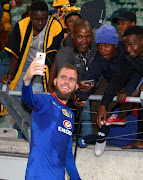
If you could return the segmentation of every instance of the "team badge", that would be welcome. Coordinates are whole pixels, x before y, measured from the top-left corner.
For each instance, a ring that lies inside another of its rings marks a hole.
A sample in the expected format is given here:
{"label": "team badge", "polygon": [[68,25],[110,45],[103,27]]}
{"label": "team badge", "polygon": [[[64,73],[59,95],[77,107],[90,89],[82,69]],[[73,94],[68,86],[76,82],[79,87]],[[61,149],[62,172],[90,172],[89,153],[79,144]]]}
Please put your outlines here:
{"label": "team badge", "polygon": [[68,129],[72,129],[72,125],[70,121],[66,120],[64,121],[63,122],[64,127]]}
{"label": "team badge", "polygon": [[69,118],[72,118],[72,114],[65,109],[62,109],[62,113]]}

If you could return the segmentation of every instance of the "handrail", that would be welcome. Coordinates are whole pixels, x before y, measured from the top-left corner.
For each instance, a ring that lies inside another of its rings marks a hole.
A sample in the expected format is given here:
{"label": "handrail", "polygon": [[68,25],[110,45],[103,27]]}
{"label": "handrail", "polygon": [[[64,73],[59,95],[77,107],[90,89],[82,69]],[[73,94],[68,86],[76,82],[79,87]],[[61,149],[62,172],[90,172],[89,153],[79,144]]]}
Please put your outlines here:
{"label": "handrail", "polygon": [[[140,97],[129,97],[129,95],[126,99],[126,102],[137,103],[141,103],[141,101]],[[90,95],[88,99],[91,100],[98,100],[98,101],[102,100],[103,95]],[[20,91],[14,91],[10,90],[7,92],[9,95],[20,96],[22,95],[22,92]],[[49,92],[33,92],[36,93],[49,94]],[[112,101],[117,101],[117,96],[115,96]]]}

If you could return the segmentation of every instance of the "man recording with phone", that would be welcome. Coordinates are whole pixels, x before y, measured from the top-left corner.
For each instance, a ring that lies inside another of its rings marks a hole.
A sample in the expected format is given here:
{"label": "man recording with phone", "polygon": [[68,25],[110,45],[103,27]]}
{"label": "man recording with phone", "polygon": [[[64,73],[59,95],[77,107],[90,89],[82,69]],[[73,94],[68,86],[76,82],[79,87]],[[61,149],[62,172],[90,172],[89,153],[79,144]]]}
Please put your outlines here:
{"label": "man recording with phone", "polygon": [[[122,43],[120,43],[119,44],[116,30],[113,26],[109,25],[103,25],[97,30],[95,40],[96,41],[98,50],[95,57],[92,62],[89,68],[87,79],[91,80],[94,79],[96,85],[96,81],[97,83],[101,74],[104,78],[103,80],[95,90],[94,88],[94,92],[93,94],[103,95],[106,88],[112,77],[113,77],[117,70],[119,65],[125,54],[125,49]],[[95,156],[99,156],[103,153],[106,146],[106,140],[104,139],[108,134],[110,130],[110,126],[103,126],[102,129],[95,124],[97,124],[96,119],[96,113],[93,112],[97,112],[101,102],[99,101],[91,101],[91,117],[93,125],[92,127],[93,127],[94,134],[90,135],[83,136],[79,141],[79,145],[82,147],[86,147],[89,143],[96,143],[95,146]],[[86,100],[91,93],[92,93],[93,89],[89,91],[87,91],[86,87],[84,90],[84,86],[86,82],[87,81],[82,81],[81,83],[83,87],[82,93],[78,94]],[[123,112],[118,115],[115,120],[116,122],[117,123],[121,125],[125,124],[126,116],[125,112]],[[107,111],[112,112],[112,108],[116,105],[116,103],[112,103]],[[125,107],[124,104],[121,104],[120,109],[120,111],[122,107],[122,110],[129,107]],[[114,115],[108,114],[108,123],[111,122],[109,118]],[[127,88],[128,84],[126,84],[125,88]]]}

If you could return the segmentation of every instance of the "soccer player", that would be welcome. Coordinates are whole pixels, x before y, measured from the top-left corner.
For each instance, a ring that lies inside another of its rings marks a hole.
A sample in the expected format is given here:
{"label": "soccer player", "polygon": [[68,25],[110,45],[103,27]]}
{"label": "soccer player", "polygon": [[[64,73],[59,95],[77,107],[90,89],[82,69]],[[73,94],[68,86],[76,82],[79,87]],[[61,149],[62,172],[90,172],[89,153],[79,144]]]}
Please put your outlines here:
{"label": "soccer player", "polygon": [[[72,112],[66,105],[67,101],[70,99],[74,92],[78,88],[77,81],[77,72],[73,65],[67,65],[61,68],[57,76],[54,80],[55,92],[50,94],[33,94],[32,89],[31,81],[34,75],[40,75],[44,76],[46,70],[46,66],[35,62],[40,58],[35,58],[28,69],[23,79],[24,83],[22,89],[22,96],[23,102],[29,106],[32,110],[31,131],[31,138],[30,151],[28,163],[26,173],[26,180],[60,180],[64,180],[65,174],[65,167],[71,180],[80,180],[80,178],[75,165],[75,161],[72,152],[72,135],[74,127],[74,116]],[[42,73],[36,70],[42,70]]]}

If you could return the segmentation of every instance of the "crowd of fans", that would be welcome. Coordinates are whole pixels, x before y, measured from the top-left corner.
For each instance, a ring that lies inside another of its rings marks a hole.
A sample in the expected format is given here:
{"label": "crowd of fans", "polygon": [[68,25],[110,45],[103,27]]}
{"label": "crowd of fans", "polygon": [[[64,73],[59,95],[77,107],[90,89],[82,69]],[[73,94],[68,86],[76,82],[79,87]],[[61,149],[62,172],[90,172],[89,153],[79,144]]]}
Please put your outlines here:
{"label": "crowd of fans", "polygon": [[[9,71],[4,73],[1,78],[2,83],[8,85],[11,90],[21,90],[24,75],[33,60],[36,56],[37,51],[46,53],[46,59],[45,63],[46,67],[45,77],[35,75],[32,81],[32,85],[33,91],[43,91],[53,93],[54,89],[53,81],[57,74],[64,65],[71,64],[78,70],[78,78],[79,88],[73,97],[74,98],[67,103],[69,107],[77,110],[84,107],[88,98],[91,93],[104,96],[101,102],[97,101],[92,101],[90,105],[90,112],[96,111],[97,115],[91,113],[91,118],[93,125],[93,130],[94,134],[84,136],[79,139],[79,147],[85,147],[91,143],[95,143],[95,155],[99,156],[103,153],[106,146],[106,140],[110,130],[110,125],[125,125],[127,113],[112,114],[107,114],[106,111],[112,111],[113,107],[118,104],[120,110],[127,110],[133,108],[133,104],[124,102],[128,96],[137,97],[140,93],[143,85],[141,79],[143,75],[142,73],[143,45],[143,31],[142,27],[136,26],[136,13],[127,10],[121,11],[117,16],[112,19],[112,23],[117,25],[117,30],[111,25],[103,24],[94,34],[92,25],[88,20],[82,19],[79,8],[74,6],[76,1],[61,0],[52,1],[56,12],[55,16],[49,12],[45,5],[45,2],[39,1],[40,5],[38,7],[36,3],[31,6],[27,5],[25,13],[20,16],[22,20],[17,22],[14,28],[11,27],[11,18],[10,14],[11,6],[8,2],[0,6],[1,33],[0,34],[0,50],[7,52],[10,60],[10,66]],[[129,145],[124,146],[121,148],[143,148],[142,135],[136,141]],[[142,132],[142,122],[138,121],[138,132]],[[117,103],[110,103],[115,95],[117,95]],[[142,118],[143,113],[139,112],[139,118]],[[64,11],[65,6],[66,7],[71,9],[68,11]],[[87,80],[93,80],[92,83]],[[70,8],[71,4],[74,8]],[[75,122],[78,122],[77,117]]]}

